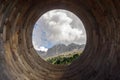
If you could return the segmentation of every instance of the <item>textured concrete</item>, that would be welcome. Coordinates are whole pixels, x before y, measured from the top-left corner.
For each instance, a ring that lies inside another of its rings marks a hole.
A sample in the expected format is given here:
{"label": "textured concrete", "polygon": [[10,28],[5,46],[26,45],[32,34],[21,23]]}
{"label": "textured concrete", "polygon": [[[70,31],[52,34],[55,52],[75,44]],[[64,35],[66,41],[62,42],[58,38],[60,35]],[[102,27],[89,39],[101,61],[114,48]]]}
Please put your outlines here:
{"label": "textured concrete", "polygon": [[[0,0],[0,80],[120,80],[120,0]],[[52,65],[44,61],[38,56],[33,48],[31,36],[33,26],[39,17],[45,12],[52,9],[66,9],[71,11],[81,18],[85,26],[87,33],[87,44],[85,49],[82,55],[75,61],[69,66],[62,66]]]}

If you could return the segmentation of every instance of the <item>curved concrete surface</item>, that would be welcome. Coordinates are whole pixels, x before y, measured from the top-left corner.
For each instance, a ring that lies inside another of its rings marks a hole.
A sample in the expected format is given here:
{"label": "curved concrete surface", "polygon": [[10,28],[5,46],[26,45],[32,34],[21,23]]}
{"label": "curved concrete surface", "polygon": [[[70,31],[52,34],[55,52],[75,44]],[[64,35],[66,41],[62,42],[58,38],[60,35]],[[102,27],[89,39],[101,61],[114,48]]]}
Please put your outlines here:
{"label": "curved concrete surface", "polygon": [[[0,0],[0,72],[0,80],[120,80],[120,0]],[[31,39],[32,32],[33,26],[37,20],[41,15],[47,11],[53,9],[65,9],[71,11],[80,17],[84,24],[87,32],[87,44],[85,49],[82,55],[75,61],[70,65],[68,66],[62,66],[52,65],[46,62],[39,57],[36,53],[33,47]]]}

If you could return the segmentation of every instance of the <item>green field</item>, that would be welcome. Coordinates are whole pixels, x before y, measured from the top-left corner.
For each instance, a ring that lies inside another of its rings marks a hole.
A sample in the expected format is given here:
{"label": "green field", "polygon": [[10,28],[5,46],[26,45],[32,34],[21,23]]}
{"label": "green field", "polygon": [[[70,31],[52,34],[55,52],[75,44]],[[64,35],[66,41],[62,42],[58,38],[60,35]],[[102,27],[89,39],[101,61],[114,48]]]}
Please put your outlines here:
{"label": "green field", "polygon": [[72,61],[73,61],[79,57],[80,55],[80,53],[78,52],[75,53],[66,55],[61,55],[54,57],[47,58],[46,61],[47,61],[53,64],[67,64],[68,65],[72,63]]}

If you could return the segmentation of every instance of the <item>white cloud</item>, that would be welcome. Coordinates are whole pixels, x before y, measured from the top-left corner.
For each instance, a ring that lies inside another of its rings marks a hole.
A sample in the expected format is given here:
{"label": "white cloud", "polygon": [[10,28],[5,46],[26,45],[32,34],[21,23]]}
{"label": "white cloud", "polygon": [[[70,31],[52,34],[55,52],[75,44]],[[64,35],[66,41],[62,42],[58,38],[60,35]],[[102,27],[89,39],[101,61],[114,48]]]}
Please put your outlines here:
{"label": "white cloud", "polygon": [[38,49],[41,51],[47,52],[48,48],[46,48],[43,46],[42,46]]}
{"label": "white cloud", "polygon": [[[71,43],[81,44],[86,43],[86,35],[84,27],[82,23],[76,16],[69,12],[64,10],[54,10],[50,11],[45,14],[38,20],[36,24],[38,25],[36,29],[35,29],[33,33],[34,33],[34,37],[33,41],[36,42],[37,49],[38,48],[42,50],[43,49],[44,51],[45,47],[44,49],[43,46],[45,46],[49,44],[48,41],[52,43],[53,44],[55,44],[62,43],[67,45]],[[43,36],[42,31],[46,32],[45,33]],[[43,38],[44,37],[46,38]],[[41,47],[42,46],[42,49]]]}

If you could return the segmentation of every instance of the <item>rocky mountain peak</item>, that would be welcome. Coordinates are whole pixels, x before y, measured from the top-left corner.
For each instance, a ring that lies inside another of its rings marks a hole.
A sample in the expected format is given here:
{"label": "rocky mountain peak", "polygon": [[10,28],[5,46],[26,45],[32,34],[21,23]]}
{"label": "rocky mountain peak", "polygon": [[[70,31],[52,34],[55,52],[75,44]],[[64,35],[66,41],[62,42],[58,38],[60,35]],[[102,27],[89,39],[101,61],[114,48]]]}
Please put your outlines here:
{"label": "rocky mountain peak", "polygon": [[38,53],[39,53],[41,57],[48,57],[61,54],[63,53],[72,51],[76,49],[77,50],[82,49],[86,46],[83,44],[84,45],[80,45],[73,43],[70,44],[66,46],[65,44],[59,44],[55,45],[51,48],[49,48],[47,52],[38,51]]}

